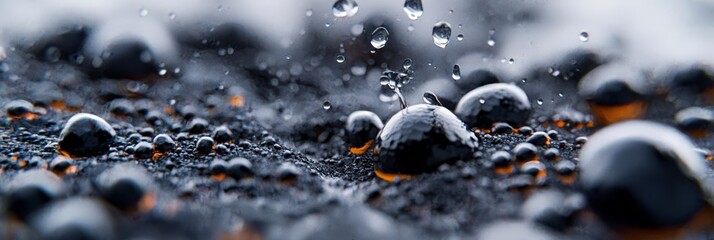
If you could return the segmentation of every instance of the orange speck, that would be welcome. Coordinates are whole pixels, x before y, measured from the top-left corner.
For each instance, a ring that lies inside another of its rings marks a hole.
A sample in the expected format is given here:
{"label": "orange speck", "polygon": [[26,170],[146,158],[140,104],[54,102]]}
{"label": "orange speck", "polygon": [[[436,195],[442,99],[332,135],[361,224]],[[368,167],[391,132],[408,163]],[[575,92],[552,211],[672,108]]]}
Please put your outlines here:
{"label": "orange speck", "polygon": [[228,102],[230,107],[235,107],[233,108],[241,107],[245,105],[245,99],[241,96],[234,96],[230,97]]}
{"label": "orange speck", "polygon": [[399,174],[387,173],[374,169],[374,171],[377,177],[383,180],[390,182],[392,182],[398,177],[401,179],[409,179],[413,177],[414,177],[414,175],[404,174]]}
{"label": "orange speck", "polygon": [[211,179],[215,181],[222,181],[226,179],[227,175],[224,173],[220,173],[216,174],[211,174]]}
{"label": "orange speck", "polygon": [[162,157],[166,155],[160,152],[154,152],[151,158],[152,160],[156,160],[161,158]]}
{"label": "orange speck", "polygon": [[374,143],[374,141],[372,140],[370,140],[362,146],[360,147],[350,147],[349,150],[352,154],[358,155],[362,155],[363,154],[370,148],[371,148]]}

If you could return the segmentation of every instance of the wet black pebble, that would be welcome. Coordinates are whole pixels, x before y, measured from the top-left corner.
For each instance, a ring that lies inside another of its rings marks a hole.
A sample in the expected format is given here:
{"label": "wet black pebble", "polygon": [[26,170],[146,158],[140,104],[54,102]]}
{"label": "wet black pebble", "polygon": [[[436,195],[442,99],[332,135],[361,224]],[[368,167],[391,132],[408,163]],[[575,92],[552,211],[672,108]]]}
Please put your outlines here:
{"label": "wet black pebble", "polygon": [[154,149],[159,152],[162,153],[166,153],[172,151],[173,151],[176,146],[176,144],[174,140],[167,134],[158,134],[153,140]]}
{"label": "wet black pebble", "polygon": [[347,144],[351,153],[356,154],[362,154],[372,147],[379,131],[383,128],[383,124],[380,118],[375,113],[368,111],[355,111],[348,116],[345,127],[345,135]]}
{"label": "wet black pebble", "polygon": [[473,128],[490,129],[494,123],[503,122],[510,124],[512,126],[523,126],[529,118],[532,110],[530,102],[525,92],[517,86],[503,83],[496,83],[487,85],[474,89],[461,98],[455,109],[454,113],[468,125]]}
{"label": "wet black pebble", "polygon": [[134,157],[138,159],[148,159],[152,157],[153,153],[153,148],[151,144],[147,142],[140,142],[134,146]]}
{"label": "wet black pebble", "polygon": [[194,151],[199,154],[205,154],[210,153],[215,143],[213,139],[209,137],[201,137],[197,142]]}
{"label": "wet black pebble", "polygon": [[217,143],[224,143],[228,142],[233,141],[233,135],[232,131],[226,126],[224,125],[216,128],[213,132],[211,136]]}
{"label": "wet black pebble", "polygon": [[118,209],[124,211],[138,211],[140,207],[140,201],[150,192],[155,191],[153,183],[146,170],[139,166],[126,163],[120,164],[106,170],[99,175],[94,183],[99,193],[103,199]]}
{"label": "wet black pebble", "polygon": [[66,195],[67,191],[65,185],[60,179],[50,172],[38,169],[23,172],[14,177],[8,184],[5,206],[7,211],[22,220],[27,221],[30,216],[53,201]]}
{"label": "wet black pebble", "polygon": [[186,128],[187,128],[187,131],[191,134],[199,134],[205,132],[208,128],[209,124],[208,123],[205,119],[199,118],[193,118],[189,123]]}
{"label": "wet black pebble", "polygon": [[10,102],[5,105],[5,113],[6,113],[8,117],[15,118],[20,118],[24,117],[28,114],[32,114],[34,108],[33,104],[25,100],[15,100]]}
{"label": "wet black pebble", "polygon": [[548,146],[550,145],[551,139],[547,133],[538,131],[534,133],[526,139],[526,142],[532,144],[536,146],[542,146],[540,147]]}
{"label": "wet black pebble", "polygon": [[253,172],[251,163],[248,159],[237,157],[239,158],[234,158],[230,160],[227,164],[227,174],[236,180],[239,180],[246,177],[252,176]]}
{"label": "wet black pebble", "polygon": [[106,154],[109,150],[110,146],[114,143],[116,133],[112,127],[103,119],[95,115],[84,113],[79,113],[70,118],[60,133],[58,147],[60,151],[64,152],[73,157],[86,157]]}

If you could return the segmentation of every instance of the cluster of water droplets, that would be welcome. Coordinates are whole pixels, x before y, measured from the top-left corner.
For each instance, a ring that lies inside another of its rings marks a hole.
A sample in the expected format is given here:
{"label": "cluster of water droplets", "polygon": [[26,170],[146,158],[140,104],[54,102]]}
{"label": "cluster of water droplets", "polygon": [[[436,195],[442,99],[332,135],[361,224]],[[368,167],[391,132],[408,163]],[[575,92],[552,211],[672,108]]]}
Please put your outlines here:
{"label": "cluster of water droplets", "polygon": [[380,83],[382,86],[380,94],[380,100],[384,102],[390,102],[396,100],[400,100],[400,105],[402,109],[407,107],[405,100],[401,93],[400,88],[409,83],[413,78],[412,60],[408,58],[404,61],[401,71],[396,71],[388,69],[383,71],[380,77]]}

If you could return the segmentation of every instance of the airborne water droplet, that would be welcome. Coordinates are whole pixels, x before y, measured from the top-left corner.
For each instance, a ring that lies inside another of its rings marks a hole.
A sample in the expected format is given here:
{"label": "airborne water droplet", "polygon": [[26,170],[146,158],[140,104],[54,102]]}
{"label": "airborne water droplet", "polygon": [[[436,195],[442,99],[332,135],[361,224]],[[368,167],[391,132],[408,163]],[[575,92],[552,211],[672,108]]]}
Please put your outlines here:
{"label": "airborne water droplet", "polygon": [[494,39],[492,38],[494,37],[489,37],[489,39],[487,41],[488,46],[492,47],[495,46],[496,43]]}
{"label": "airborne water droplet", "polygon": [[328,110],[331,109],[332,106],[330,102],[329,101],[325,101],[323,104],[323,106],[322,106],[324,110]]}
{"label": "airborne water droplet", "polygon": [[410,58],[406,58],[403,63],[403,67],[405,70],[409,70],[412,66],[413,63],[411,59]]}
{"label": "airborne water droplet", "polygon": [[537,102],[538,105],[542,105],[544,101],[542,99],[538,99]]}
{"label": "airborne water droplet", "polygon": [[428,91],[423,94],[423,100],[428,104],[432,105],[443,106],[443,105],[438,98],[437,95],[432,92]]}
{"label": "airborne water droplet", "polygon": [[481,98],[479,99],[479,103],[484,104],[485,103],[485,99]]}
{"label": "airborne water droplet", "polygon": [[464,39],[464,35],[463,34],[459,34],[458,36],[457,34],[457,40],[462,41]]}
{"label": "airborne water droplet", "polygon": [[336,61],[339,63],[343,63],[345,61],[345,57],[343,55],[339,55],[336,57]]}
{"label": "airborne water droplet", "polygon": [[143,8],[142,7],[139,11],[140,16],[143,17],[147,16],[149,12],[148,11],[147,9]]}
{"label": "airborne water droplet", "polygon": [[422,16],[423,12],[422,0],[406,0],[404,4],[404,12],[408,14],[409,19],[413,20],[417,20],[418,18]]}
{"label": "airborne water droplet", "polygon": [[169,16],[168,14],[170,20],[174,20],[176,18],[176,14],[172,12],[170,14],[169,12]]}
{"label": "airborne water droplet", "polygon": [[445,48],[449,42],[451,34],[451,27],[449,23],[441,21],[441,22],[436,23],[433,28],[432,37],[433,35],[433,41],[435,45],[441,48]]}
{"label": "airborne water droplet", "polygon": [[347,17],[351,17],[355,15],[357,13],[358,9],[358,5],[355,0],[337,0],[334,4],[332,10],[333,8],[333,15],[336,17],[340,18]]}
{"label": "airborne water droplet", "polygon": [[383,48],[386,44],[388,40],[389,33],[387,29],[383,27],[378,27],[372,32],[371,39],[370,43],[374,48],[379,49]]}
{"label": "airborne water droplet", "polygon": [[313,13],[312,9],[308,9],[306,12],[306,16],[309,17],[313,15]]}
{"label": "airborne water droplet", "polygon": [[587,42],[589,39],[589,34],[586,32],[582,32],[579,34],[579,38],[581,42]]}
{"label": "airborne water droplet", "polygon": [[460,80],[461,76],[460,67],[458,64],[455,64],[452,71],[452,78],[455,80]]}

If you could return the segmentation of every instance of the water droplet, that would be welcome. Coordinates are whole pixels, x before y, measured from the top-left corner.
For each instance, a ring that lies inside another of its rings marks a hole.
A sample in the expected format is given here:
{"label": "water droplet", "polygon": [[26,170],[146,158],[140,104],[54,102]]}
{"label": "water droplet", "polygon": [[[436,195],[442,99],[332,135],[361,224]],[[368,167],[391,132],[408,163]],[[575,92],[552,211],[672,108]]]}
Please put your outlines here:
{"label": "water droplet", "polygon": [[170,12],[169,15],[168,14],[170,20],[174,20],[176,18],[176,14],[172,12]]}
{"label": "water droplet", "polygon": [[336,61],[339,63],[343,63],[345,61],[345,57],[343,55],[339,55],[336,57]]}
{"label": "water droplet", "polygon": [[551,75],[554,77],[556,77],[560,75],[560,71],[559,70],[556,70],[552,71]]}
{"label": "water droplet", "polygon": [[351,31],[351,32],[353,36],[357,36],[361,35],[364,30],[364,25],[362,24],[356,24],[352,26]]}
{"label": "water droplet", "polygon": [[527,83],[527,78],[523,78],[521,81],[524,83]]}
{"label": "water droplet", "polygon": [[422,1],[420,0],[406,0],[404,4],[404,12],[408,14],[409,19],[414,20],[416,20],[423,15],[423,10]]}
{"label": "water droplet", "polygon": [[496,32],[495,28],[490,28],[488,32],[490,36],[493,36]]}
{"label": "water droplet", "polygon": [[542,99],[538,99],[537,102],[538,105],[542,105],[544,101]]}
{"label": "water droplet", "polygon": [[495,46],[496,43],[494,39],[492,38],[494,37],[489,37],[489,39],[487,41],[488,46],[492,47]]}
{"label": "water droplet", "polygon": [[443,105],[438,98],[437,95],[430,91],[428,91],[423,94],[423,100],[428,104],[440,106],[444,106]]}
{"label": "water droplet", "polygon": [[460,80],[461,76],[460,67],[458,64],[455,64],[452,71],[452,78],[455,80]]}
{"label": "water droplet", "polygon": [[403,63],[403,67],[405,70],[409,70],[412,66],[413,62],[410,58],[406,58]]}
{"label": "water droplet", "polygon": [[558,96],[562,98],[563,96],[564,98],[564,94],[561,92],[557,94],[559,95]]}
{"label": "water droplet", "polygon": [[143,8],[142,7],[139,11],[140,16],[143,17],[147,16],[149,12],[147,9]]}
{"label": "water droplet", "polygon": [[333,15],[336,17],[340,18],[347,17],[351,17],[355,15],[356,14],[358,10],[358,6],[355,0],[337,0],[334,4],[332,10],[333,8]]}
{"label": "water droplet", "polygon": [[481,98],[479,99],[479,103],[484,104],[485,103],[485,99]]}
{"label": "water droplet", "polygon": [[409,24],[407,28],[408,31],[410,32],[414,31],[415,28],[414,27],[412,24]]}
{"label": "water droplet", "polygon": [[158,73],[159,73],[160,76],[162,76],[166,75],[167,71],[166,69],[160,69]]}
{"label": "water droplet", "polygon": [[383,48],[386,44],[388,40],[389,33],[387,29],[383,27],[377,27],[372,33],[371,39],[370,43],[374,48],[379,49]]}
{"label": "water droplet", "polygon": [[325,23],[325,27],[328,28],[332,25],[329,23]]}
{"label": "water droplet", "polygon": [[508,61],[509,64],[513,64],[514,63],[514,59],[512,58],[511,57]]}
{"label": "water droplet", "polygon": [[330,102],[329,101],[325,101],[322,106],[324,110],[328,110],[331,109],[332,106]]}
{"label": "water droplet", "polygon": [[589,34],[586,32],[582,32],[579,34],[579,38],[581,42],[587,42],[589,39]]}
{"label": "water droplet", "polygon": [[433,41],[435,45],[441,48],[445,48],[449,42],[451,34],[451,27],[449,23],[441,21],[441,22],[436,23],[433,28],[432,37],[433,35]]}
{"label": "water droplet", "polygon": [[451,8],[449,11],[449,14],[453,14],[454,12],[453,8],[452,10]]}
{"label": "water droplet", "polygon": [[306,14],[307,17],[309,17],[313,15],[313,13],[312,9],[308,9],[305,14]]}
{"label": "water droplet", "polygon": [[464,35],[462,34],[458,34],[457,36],[457,40],[462,41],[464,39]]}

